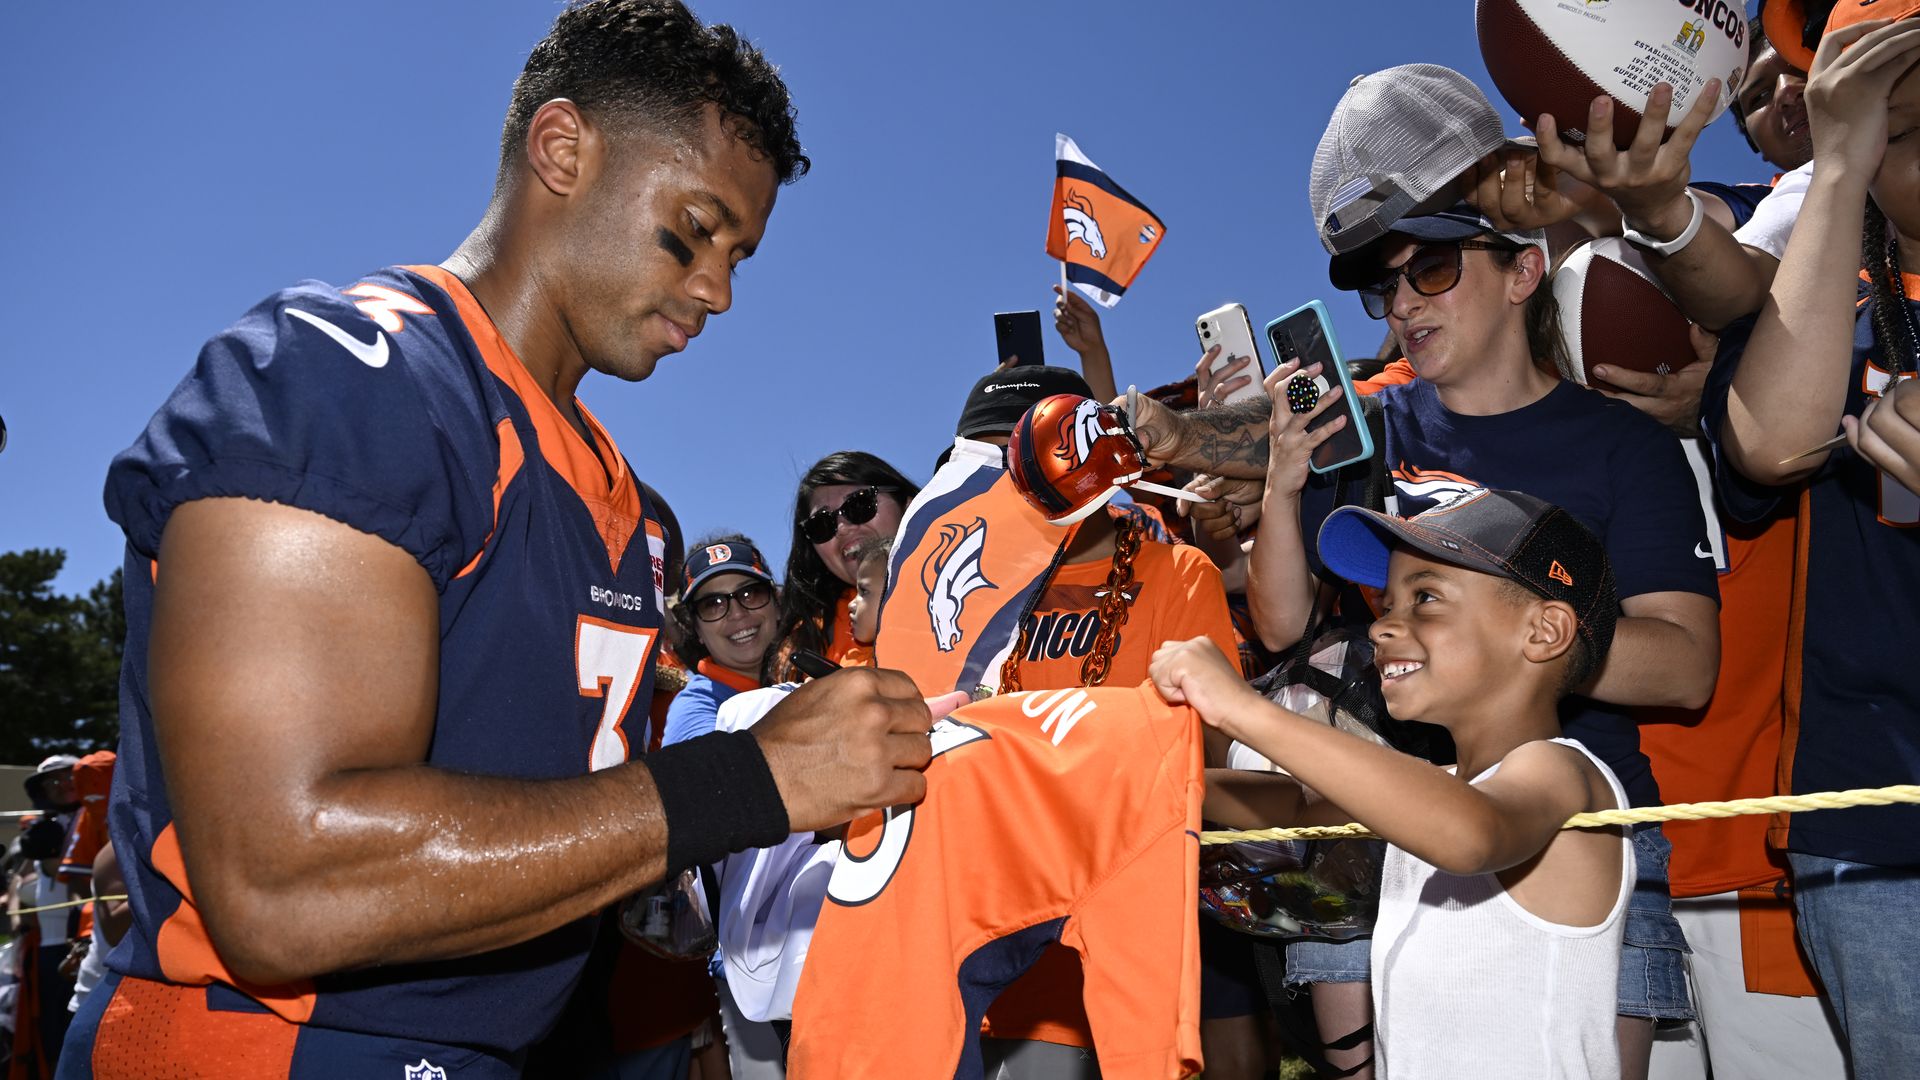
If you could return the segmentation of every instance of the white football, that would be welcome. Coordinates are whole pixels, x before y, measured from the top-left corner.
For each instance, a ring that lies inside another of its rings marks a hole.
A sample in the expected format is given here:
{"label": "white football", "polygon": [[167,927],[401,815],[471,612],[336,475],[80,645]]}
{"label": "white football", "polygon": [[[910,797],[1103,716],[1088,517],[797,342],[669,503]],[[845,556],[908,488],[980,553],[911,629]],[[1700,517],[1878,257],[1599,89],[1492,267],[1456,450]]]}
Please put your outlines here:
{"label": "white football", "polygon": [[1714,117],[1724,110],[1745,69],[1749,53],[1744,2],[1729,0],[1476,0],[1476,24],[1484,62],[1501,96],[1530,124],[1543,114],[1550,115],[1564,140],[1584,143],[1587,114],[1593,98],[1605,95],[1615,99],[1614,138],[1621,150],[1627,148],[1642,119],[1642,110],[1655,83],[1668,82],[1675,90],[1666,134],[1683,118],[1710,78],[1722,80]]}

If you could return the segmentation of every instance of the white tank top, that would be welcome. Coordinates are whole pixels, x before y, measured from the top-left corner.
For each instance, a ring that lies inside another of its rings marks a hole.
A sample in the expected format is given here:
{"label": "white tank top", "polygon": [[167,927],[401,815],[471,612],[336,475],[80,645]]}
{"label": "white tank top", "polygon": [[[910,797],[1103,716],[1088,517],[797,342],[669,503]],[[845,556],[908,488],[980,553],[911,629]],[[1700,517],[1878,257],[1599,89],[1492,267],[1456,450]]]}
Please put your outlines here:
{"label": "white tank top", "polygon": [[[1384,861],[1380,899],[1371,952],[1378,1077],[1382,1080],[1507,1077],[1564,1080],[1619,1077],[1615,1021],[1625,911],[1635,875],[1632,839],[1623,836],[1621,885],[1606,919],[1594,927],[1573,927],[1548,922],[1524,910],[1491,874],[1454,876],[1389,844]],[[1623,788],[1610,770],[1576,741],[1553,739],[1586,755],[1605,777],[1618,807],[1629,805]],[[1497,764],[1474,779],[1476,784],[1497,773]]]}

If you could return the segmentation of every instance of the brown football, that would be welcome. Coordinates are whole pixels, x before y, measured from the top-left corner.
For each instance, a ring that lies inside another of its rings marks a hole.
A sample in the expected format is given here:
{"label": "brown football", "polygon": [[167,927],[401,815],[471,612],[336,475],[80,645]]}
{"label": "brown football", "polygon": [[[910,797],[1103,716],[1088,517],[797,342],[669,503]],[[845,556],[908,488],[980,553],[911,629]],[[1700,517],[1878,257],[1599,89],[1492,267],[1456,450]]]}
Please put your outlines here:
{"label": "brown football", "polygon": [[1689,321],[1654,279],[1643,256],[1626,241],[1609,237],[1582,244],[1566,256],[1552,280],[1571,379],[1608,390],[1618,388],[1589,376],[1594,365],[1610,365],[1626,369],[1666,373],[1691,363],[1696,359],[1689,337]]}

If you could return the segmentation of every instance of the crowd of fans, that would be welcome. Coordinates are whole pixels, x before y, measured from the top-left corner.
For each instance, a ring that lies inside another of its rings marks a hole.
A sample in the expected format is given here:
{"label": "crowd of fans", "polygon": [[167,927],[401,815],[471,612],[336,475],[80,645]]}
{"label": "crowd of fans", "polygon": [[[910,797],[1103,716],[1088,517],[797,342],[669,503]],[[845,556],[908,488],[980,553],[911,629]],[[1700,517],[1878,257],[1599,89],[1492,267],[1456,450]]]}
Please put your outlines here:
{"label": "crowd of fans", "polygon": [[[1122,495],[1083,523],[1049,568],[1001,673],[1003,690],[1178,682],[1163,644],[1210,639],[1237,680],[1255,680],[1336,642],[1379,640],[1382,594],[1354,582],[1315,542],[1351,504],[1409,518],[1480,490],[1518,491],[1564,511],[1598,538],[1618,601],[1597,640],[1585,625],[1555,688],[1559,724],[1634,806],[1912,782],[1920,765],[1920,702],[1900,668],[1920,584],[1920,411],[1908,260],[1920,259],[1920,19],[1840,27],[1817,46],[1769,39],[1758,17],[1731,113],[1757,154],[1749,177],[1692,178],[1688,155],[1707,115],[1699,106],[1662,142],[1670,91],[1656,89],[1630,149],[1604,138],[1479,147],[1476,167],[1429,192],[1376,243],[1332,256],[1329,277],[1387,329],[1380,356],[1350,362],[1377,447],[1369,496],[1307,468],[1312,449],[1337,429],[1308,423],[1344,402],[1332,392],[1306,413],[1285,404],[1294,362],[1265,373],[1262,395],[1227,405],[1232,392],[1263,377],[1251,360],[1206,353],[1190,375],[1145,394],[1118,394],[1111,344],[1092,305],[1068,290],[1053,314],[1081,369],[1023,365],[988,371],[954,410],[954,438],[905,463],[850,449],[825,456],[799,478],[785,570],[777,575],[754,538],[703,522],[689,540],[658,493],[670,618],[645,743],[651,752],[715,732],[735,695],[818,675],[817,665],[873,666],[893,544],[927,476],[955,460],[999,468],[1021,414],[1054,393],[1124,401],[1150,466],[1206,503]],[[1920,1005],[1900,964],[1913,952],[1920,899],[1920,830],[1911,807],[1632,828],[1620,909],[1605,924],[1619,955],[1607,1048],[1568,1051],[1631,1077],[1902,1076],[1920,1056]],[[781,1077],[792,1033],[792,986],[729,962],[745,855],[700,868],[693,885],[718,928],[712,954],[670,957],[609,919],[561,1024],[528,1062],[530,1074],[711,1079]],[[1295,1054],[1328,1076],[1423,1075],[1422,1060],[1459,1051],[1416,1037],[1419,1010],[1375,1018],[1381,954],[1370,941],[1297,940],[1280,947],[1203,924],[1202,1035],[1208,1077],[1262,1078]],[[11,1076],[51,1076],[69,1011],[124,920],[101,815],[111,756],[45,762],[31,787],[45,814],[14,843],[9,884],[14,923]],[[1551,279],[1558,261],[1581,241],[1626,233],[1694,327],[1692,362],[1651,373],[1604,362],[1572,380]],[[1407,175],[1437,139],[1463,138],[1493,106],[1458,72],[1417,64],[1364,76],[1344,96],[1316,158],[1316,193],[1361,175]],[[1099,1076],[1073,951],[1054,944],[987,1012],[987,1075],[1015,1078]],[[1252,745],[1209,730],[1209,820],[1229,828],[1272,825],[1225,771],[1272,769]],[[1455,764],[1452,742],[1431,730],[1386,740],[1437,765]],[[1541,1038],[1525,1021],[1487,1017],[1483,1026],[1515,1044]],[[804,836],[794,875],[835,837]],[[1427,142],[1369,138],[1383,128],[1430,131]]]}
{"label": "crowd of fans", "polygon": [[[1331,276],[1390,331],[1379,358],[1352,361],[1356,389],[1381,401],[1396,512],[1408,515],[1475,487],[1521,490],[1567,509],[1605,542],[1621,605],[1610,652],[1575,681],[1561,727],[1604,760],[1635,805],[1748,796],[1782,789],[1797,785],[1791,755],[1848,753],[1809,745],[1840,719],[1806,714],[1788,675],[1790,622],[1807,657],[1840,628],[1789,608],[1806,589],[1806,531],[1854,527],[1860,497],[1839,492],[1875,472],[1912,487],[1910,361],[1874,361],[1894,373],[1850,448],[1786,463],[1841,428],[1839,374],[1823,376],[1825,410],[1809,419],[1801,352],[1823,349],[1835,374],[1850,348],[1856,300],[1879,311],[1859,347],[1912,356],[1896,259],[1912,250],[1887,202],[1915,203],[1893,165],[1918,100],[1900,65],[1847,65],[1830,45],[1810,80],[1800,48],[1777,49],[1754,19],[1751,67],[1732,95],[1732,116],[1758,155],[1750,177],[1692,179],[1687,158],[1703,115],[1659,143],[1665,91],[1657,91],[1636,144],[1494,149],[1453,188],[1460,201],[1399,220],[1385,243],[1332,260]],[[1915,1020],[1838,951],[1879,931],[1840,928],[1816,913],[1805,874],[1821,872],[1820,895],[1848,889],[1818,840],[1769,846],[1767,818],[1632,830],[1637,874],[1626,914],[1615,1031],[1623,1076],[1760,1075],[1897,1075]],[[1019,687],[1081,686],[1119,533],[1139,531],[1138,581],[1107,683],[1140,683],[1160,643],[1204,636],[1226,645],[1250,678],[1299,646],[1303,627],[1365,626],[1375,614],[1362,593],[1334,588],[1312,541],[1336,503],[1332,484],[1307,471],[1309,415],[1259,403],[1233,420],[1263,429],[1232,452],[1182,442],[1178,412],[1208,410],[1259,373],[1209,352],[1188,379],[1151,392],[1135,417],[1150,459],[1212,502],[1187,508],[1122,498],[1077,533],[1021,629]],[[869,663],[888,540],[917,490],[906,469],[848,450],[820,460],[801,480],[786,578],[776,582],[750,538],[718,533],[689,543],[676,622],[678,656],[696,671],[668,712],[667,741],[711,730],[716,698],[801,675],[790,657],[800,649],[843,663]],[[1203,1006],[1208,1076],[1261,1077],[1290,1051],[1341,1077],[1373,1075],[1369,942],[1296,941],[1285,947],[1283,987],[1311,989],[1311,1023],[1261,985],[1254,941],[1207,928]],[[1702,220],[1690,245],[1647,261],[1695,327],[1691,362],[1654,374],[1601,363],[1596,390],[1570,380],[1550,275],[1571,246],[1625,229],[1673,239],[1698,203]],[[1026,365],[990,373],[957,408],[956,443],[939,454],[1002,454],[1018,413],[1053,393],[1113,398],[1112,356],[1095,309],[1070,292],[1055,307],[1056,328],[1081,357],[1084,372]],[[988,1013],[989,1076],[1097,1076],[1083,1016],[1056,991],[1077,986],[1071,953],[1057,946]],[[1456,72],[1418,65],[1369,75],[1343,101],[1321,156],[1354,152],[1332,133],[1479,96]],[[732,1005],[721,977],[719,1013],[734,1075],[778,1076],[785,1029],[763,1034]],[[1862,234],[1866,284],[1855,298],[1856,244],[1788,245],[1803,206],[1819,208],[1827,235]],[[1910,535],[1889,530],[1873,547],[1911,565]],[[1880,874],[1911,892],[1910,850],[1899,851]],[[1891,111],[1895,136],[1877,173],[1870,130],[1884,131]],[[1814,200],[1815,161],[1847,191]],[[1824,304],[1818,337],[1797,327],[1809,303]],[[1291,364],[1266,377],[1267,395],[1280,395]]]}

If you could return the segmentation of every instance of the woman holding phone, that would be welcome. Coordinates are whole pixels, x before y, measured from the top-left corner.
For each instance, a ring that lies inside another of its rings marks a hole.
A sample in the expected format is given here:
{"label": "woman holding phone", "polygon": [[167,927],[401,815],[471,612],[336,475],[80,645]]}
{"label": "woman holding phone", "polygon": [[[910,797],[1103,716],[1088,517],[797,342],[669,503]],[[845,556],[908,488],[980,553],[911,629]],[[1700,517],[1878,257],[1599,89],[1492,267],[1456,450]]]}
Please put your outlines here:
{"label": "woman holding phone", "polygon": [[[1562,727],[1610,765],[1638,806],[1661,801],[1628,705],[1700,706],[1711,693],[1718,664],[1717,583],[1696,488],[1676,437],[1636,409],[1558,376],[1558,336],[1544,247],[1537,233],[1503,233],[1472,207],[1462,204],[1435,214],[1397,219],[1381,240],[1333,259],[1329,276],[1337,287],[1358,293],[1368,315],[1385,322],[1419,378],[1380,390],[1390,512],[1407,516],[1484,488],[1512,488],[1565,507],[1604,540],[1617,576],[1623,614],[1614,649],[1599,674],[1563,703]],[[1264,644],[1278,650],[1299,641],[1320,586],[1317,552],[1309,541],[1335,506],[1335,477],[1309,472],[1311,450],[1351,421],[1338,419],[1309,434],[1307,425],[1323,411],[1346,409],[1339,392],[1329,392],[1303,413],[1289,409],[1284,383],[1296,372],[1287,364],[1268,377],[1268,399],[1222,410],[1205,426],[1145,406],[1138,422],[1151,459],[1227,475],[1261,473],[1266,483],[1261,531],[1250,557],[1250,594]],[[1667,843],[1655,827],[1635,832],[1638,874],[1622,961],[1620,1008],[1623,1063],[1643,1076],[1654,1021],[1691,1017],[1683,967],[1684,939],[1671,913],[1666,881]],[[1289,947],[1289,981],[1315,984],[1323,1035],[1330,1043],[1363,1027],[1370,1005],[1368,992],[1328,986],[1367,982],[1370,960],[1363,946],[1307,943]],[[1364,598],[1349,594],[1341,605],[1341,622],[1362,627],[1374,617]],[[1358,1053],[1329,1055],[1338,1067],[1357,1065]],[[1222,438],[1236,418],[1246,426]]]}

